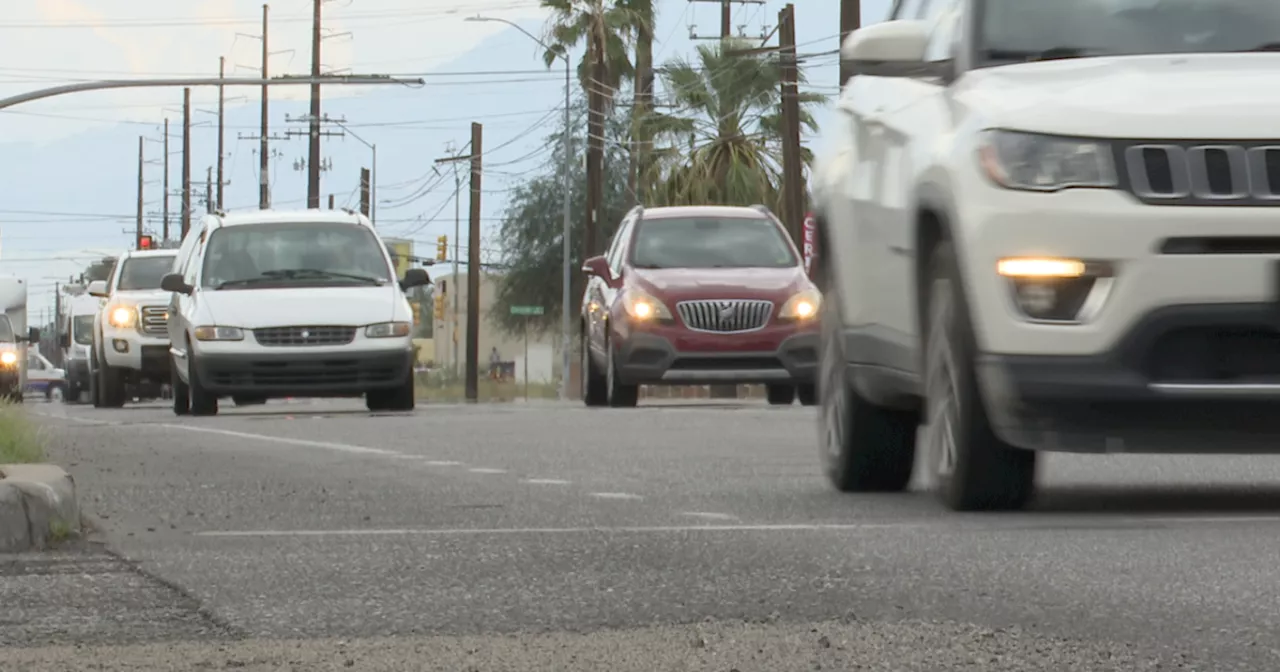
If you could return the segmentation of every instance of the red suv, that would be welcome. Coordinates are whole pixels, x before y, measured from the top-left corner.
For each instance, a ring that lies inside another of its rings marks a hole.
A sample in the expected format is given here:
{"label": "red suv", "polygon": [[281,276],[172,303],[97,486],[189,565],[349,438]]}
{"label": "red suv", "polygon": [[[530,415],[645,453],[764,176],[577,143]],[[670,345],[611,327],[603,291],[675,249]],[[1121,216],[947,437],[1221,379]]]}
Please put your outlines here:
{"label": "red suv", "polygon": [[582,393],[586,406],[635,406],[640,384],[766,384],[770,404],[790,404],[798,395],[802,404],[813,405],[817,352],[817,327],[821,295],[806,275],[802,258],[779,220],[765,207],[695,206],[633,209],[619,226],[606,254],[586,260],[583,270],[590,275],[582,305]]}

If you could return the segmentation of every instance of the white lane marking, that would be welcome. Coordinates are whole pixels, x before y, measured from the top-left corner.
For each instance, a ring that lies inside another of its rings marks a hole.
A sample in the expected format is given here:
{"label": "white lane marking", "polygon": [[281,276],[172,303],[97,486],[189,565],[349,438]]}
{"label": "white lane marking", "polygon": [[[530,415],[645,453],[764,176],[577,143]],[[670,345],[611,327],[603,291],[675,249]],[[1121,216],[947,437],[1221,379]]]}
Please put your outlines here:
{"label": "white lane marking", "polygon": [[615,492],[595,492],[590,494],[590,496],[603,499],[630,500],[638,500],[643,499],[641,496],[629,493]]}
{"label": "white lane marking", "polygon": [[492,468],[472,468],[468,470],[472,473],[487,474],[502,474],[507,472],[503,469]]}
{"label": "white lane marking", "polygon": [[683,512],[681,515],[689,517],[718,520],[729,520],[736,519],[736,517],[729,514],[710,512]]}
{"label": "white lane marking", "polygon": [[570,481],[558,479],[533,478],[529,479],[525,479],[523,482],[530,484],[543,485],[569,485]]}
{"label": "white lane marking", "polygon": [[335,536],[407,536],[414,535],[439,536],[516,535],[539,534],[577,534],[590,533],[623,534],[705,532],[772,532],[884,530],[922,528],[931,525],[922,523],[892,523],[888,524],[845,524],[703,525],[669,526],[551,528],[493,528],[423,529],[404,528],[396,529],[299,530],[215,531],[196,532],[193,536],[214,537],[312,537]]}
{"label": "white lane marking", "polygon": [[430,466],[459,466],[463,464],[462,462],[455,461],[428,460],[423,463]]}
{"label": "white lane marking", "polygon": [[214,428],[189,425],[169,424],[157,424],[149,426],[199,433],[203,433],[289,445],[323,448],[347,453],[392,456],[402,455],[396,451],[346,444],[289,438]]}

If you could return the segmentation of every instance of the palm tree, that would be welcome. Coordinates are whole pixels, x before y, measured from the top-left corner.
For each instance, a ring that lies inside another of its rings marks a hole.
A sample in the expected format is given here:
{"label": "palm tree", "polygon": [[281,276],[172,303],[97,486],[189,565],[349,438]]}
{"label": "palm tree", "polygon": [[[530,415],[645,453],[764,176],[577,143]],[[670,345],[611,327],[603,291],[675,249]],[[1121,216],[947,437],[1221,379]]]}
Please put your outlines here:
{"label": "palm tree", "polygon": [[[652,200],[657,204],[707,204],[747,205],[763,203],[782,213],[782,163],[781,62],[776,56],[762,57],[741,53],[755,46],[745,40],[731,39],[698,47],[697,65],[678,57],[667,62],[661,75],[664,83],[679,112],[651,115],[648,122],[655,134],[670,143],[655,152],[657,163],[646,177],[655,185]],[[817,126],[808,108],[825,100],[820,94],[800,93],[800,128],[815,131]],[[806,166],[811,162],[811,152],[802,148],[802,160]],[[804,82],[803,72],[798,74],[800,83]]]}
{"label": "palm tree", "polygon": [[630,23],[630,34],[634,41],[633,111],[632,116],[633,125],[630,147],[630,162],[628,176],[628,193],[632,205],[644,202],[643,183],[638,177],[647,171],[649,146],[652,141],[648,132],[649,126],[645,121],[652,110],[654,75],[653,63],[654,31],[656,19],[654,0],[616,0],[618,8],[626,12]]}
{"label": "palm tree", "polygon": [[633,21],[630,12],[612,0],[541,0],[541,7],[553,10],[547,33],[550,48],[544,55],[544,61],[549,68],[568,50],[585,41],[586,51],[578,69],[579,82],[587,94],[588,107],[587,198],[587,219],[583,239],[585,257],[597,252],[597,237],[603,194],[604,127],[606,115],[613,103],[615,94],[622,81],[633,73],[626,39]]}

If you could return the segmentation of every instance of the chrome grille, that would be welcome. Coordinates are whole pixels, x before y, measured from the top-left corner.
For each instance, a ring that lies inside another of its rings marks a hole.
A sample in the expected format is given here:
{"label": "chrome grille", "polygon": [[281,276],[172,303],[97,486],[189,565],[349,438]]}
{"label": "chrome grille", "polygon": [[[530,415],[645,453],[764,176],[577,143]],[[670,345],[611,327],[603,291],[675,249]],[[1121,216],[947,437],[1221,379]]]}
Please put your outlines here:
{"label": "chrome grille", "polygon": [[772,301],[756,300],[696,300],[677,303],[677,311],[680,318],[690,330],[719,333],[731,333],[751,331],[765,327],[770,319],[774,305]]}
{"label": "chrome grille", "polygon": [[1121,173],[1122,187],[1145,203],[1159,205],[1191,205],[1280,206],[1280,144],[1269,142],[1235,143],[1195,142],[1191,143],[1141,142],[1122,144],[1116,154],[1124,167]]}
{"label": "chrome grille", "polygon": [[336,326],[286,326],[255,329],[253,333],[258,343],[265,346],[322,346],[343,345],[353,341],[356,331],[356,327]]}
{"label": "chrome grille", "polygon": [[168,332],[167,323],[167,307],[163,306],[147,306],[140,309],[140,329],[143,334],[157,336],[167,336]]}

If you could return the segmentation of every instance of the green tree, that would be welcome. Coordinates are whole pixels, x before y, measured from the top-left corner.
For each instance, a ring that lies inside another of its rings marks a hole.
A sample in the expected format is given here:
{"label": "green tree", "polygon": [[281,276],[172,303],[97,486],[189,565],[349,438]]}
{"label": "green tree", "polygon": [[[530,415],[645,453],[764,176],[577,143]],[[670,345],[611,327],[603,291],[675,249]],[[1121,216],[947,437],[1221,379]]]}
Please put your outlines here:
{"label": "green tree", "polygon": [[[527,318],[510,316],[510,307],[514,305],[544,306],[544,316],[529,318],[531,334],[559,330],[562,285],[564,184],[562,170],[565,149],[562,133],[550,134],[547,145],[549,151],[545,169],[514,188],[503,216],[500,231],[502,265],[506,267],[497,286],[497,294],[490,316],[491,322],[509,333],[521,333]],[[630,117],[625,111],[616,111],[606,121],[605,181],[601,239],[608,240],[629,206],[626,191],[626,169],[629,159],[624,144],[629,132]],[[582,144],[573,144],[570,200],[571,224],[571,296],[573,311],[579,308],[586,277],[580,270],[584,259],[581,245],[572,244],[581,239],[586,225],[585,175]],[[579,131],[586,113],[579,105],[575,117]]]}
{"label": "green tree", "polygon": [[[650,202],[665,205],[704,204],[749,205],[763,202],[777,212],[782,212],[782,164],[781,61],[775,56],[762,57],[735,53],[755,46],[745,40],[731,39],[697,48],[697,65],[681,56],[667,61],[660,76],[678,111],[652,115],[645,121],[664,144],[656,150],[656,163],[646,176],[653,184]],[[801,129],[817,130],[810,108],[824,99],[820,94],[804,93],[800,94]],[[802,148],[802,159],[807,166],[812,158],[809,150]],[[804,73],[799,73],[800,84],[804,82]]]}

